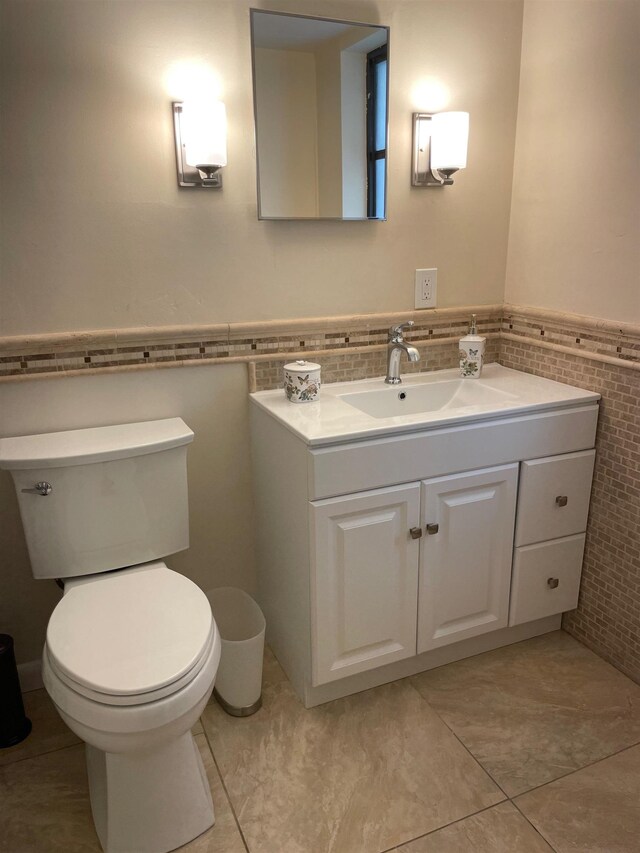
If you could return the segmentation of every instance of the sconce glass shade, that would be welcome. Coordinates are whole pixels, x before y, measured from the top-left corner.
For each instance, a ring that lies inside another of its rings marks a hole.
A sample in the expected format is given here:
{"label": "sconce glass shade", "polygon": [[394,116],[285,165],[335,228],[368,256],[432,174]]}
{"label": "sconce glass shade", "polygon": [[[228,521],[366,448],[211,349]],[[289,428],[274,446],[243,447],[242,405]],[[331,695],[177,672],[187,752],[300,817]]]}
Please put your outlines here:
{"label": "sconce glass shade", "polygon": [[441,112],[433,115],[431,119],[431,143],[430,160],[431,168],[444,173],[450,173],[466,167],[469,126],[469,112]]}
{"label": "sconce glass shade", "polygon": [[219,101],[194,101],[182,103],[181,129],[186,163],[203,171],[210,171],[227,165],[227,128],[225,104]]}

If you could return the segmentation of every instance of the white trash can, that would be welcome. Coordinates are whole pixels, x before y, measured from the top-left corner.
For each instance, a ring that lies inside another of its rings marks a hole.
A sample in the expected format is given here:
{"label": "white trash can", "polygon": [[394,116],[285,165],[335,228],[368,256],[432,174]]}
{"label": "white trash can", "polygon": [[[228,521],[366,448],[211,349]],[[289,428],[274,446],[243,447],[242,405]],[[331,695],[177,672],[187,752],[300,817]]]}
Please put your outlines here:
{"label": "white trash can", "polygon": [[243,590],[231,587],[221,587],[206,592],[221,639],[221,657],[214,688],[214,696],[225,711],[234,716],[247,716],[256,712],[261,706],[263,656],[266,622],[259,605]]}

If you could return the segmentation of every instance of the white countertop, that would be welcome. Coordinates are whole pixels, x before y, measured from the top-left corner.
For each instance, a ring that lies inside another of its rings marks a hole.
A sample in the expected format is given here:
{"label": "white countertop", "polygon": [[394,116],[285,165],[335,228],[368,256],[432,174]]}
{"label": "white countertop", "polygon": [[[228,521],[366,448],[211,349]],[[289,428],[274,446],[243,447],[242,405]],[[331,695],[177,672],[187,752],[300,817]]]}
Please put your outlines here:
{"label": "white countertop", "polygon": [[314,446],[420,431],[484,420],[509,417],[513,415],[586,405],[600,400],[599,394],[504,367],[497,364],[489,364],[484,367],[480,380],[466,378],[465,383],[480,383],[500,393],[505,398],[486,403],[390,417],[373,417],[347,403],[343,398],[347,395],[387,389],[393,395],[406,391],[408,400],[412,387],[429,385],[459,379],[458,369],[406,375],[399,386],[386,386],[383,377],[356,381],[323,385],[318,401],[299,404],[288,401],[282,389],[251,393],[252,403],[262,408],[307,444]]}

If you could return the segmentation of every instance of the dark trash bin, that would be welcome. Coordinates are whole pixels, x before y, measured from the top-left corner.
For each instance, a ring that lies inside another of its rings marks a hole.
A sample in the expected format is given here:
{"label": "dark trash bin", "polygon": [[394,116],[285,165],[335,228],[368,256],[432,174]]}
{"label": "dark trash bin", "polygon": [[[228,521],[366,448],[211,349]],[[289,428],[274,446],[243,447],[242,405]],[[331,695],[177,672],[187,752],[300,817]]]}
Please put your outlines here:
{"label": "dark trash bin", "polygon": [[31,721],[26,717],[24,708],[14,652],[13,638],[9,635],[0,634],[0,749],[13,746],[25,739],[31,731]]}

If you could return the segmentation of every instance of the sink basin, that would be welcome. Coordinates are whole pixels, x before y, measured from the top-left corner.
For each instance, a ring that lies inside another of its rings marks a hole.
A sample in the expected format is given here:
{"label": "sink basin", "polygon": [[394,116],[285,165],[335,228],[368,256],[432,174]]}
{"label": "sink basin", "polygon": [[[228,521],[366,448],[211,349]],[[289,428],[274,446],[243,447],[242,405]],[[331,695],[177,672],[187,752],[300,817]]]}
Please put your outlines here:
{"label": "sink basin", "polygon": [[339,395],[342,401],[373,418],[386,418],[461,409],[471,406],[498,404],[517,399],[516,395],[494,388],[476,379],[459,378],[451,380],[418,385],[402,385]]}

